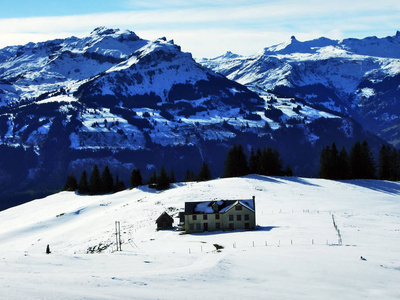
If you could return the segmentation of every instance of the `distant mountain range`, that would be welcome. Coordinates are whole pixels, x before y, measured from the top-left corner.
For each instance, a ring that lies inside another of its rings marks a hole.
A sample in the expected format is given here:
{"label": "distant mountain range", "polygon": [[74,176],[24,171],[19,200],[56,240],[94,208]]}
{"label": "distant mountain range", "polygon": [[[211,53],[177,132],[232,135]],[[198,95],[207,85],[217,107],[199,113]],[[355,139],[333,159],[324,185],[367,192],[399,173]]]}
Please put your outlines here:
{"label": "distant mountain range", "polygon": [[[394,132],[398,132],[398,108],[397,97],[399,61],[395,56],[399,35],[385,39],[346,40],[341,42],[324,39],[301,43],[294,38],[288,43],[268,48],[258,55],[245,57],[228,53],[222,57],[196,62],[189,53],[182,52],[179,46],[164,38],[151,41],[142,39],[132,32],[101,27],[94,30],[88,37],[61,39],[0,49],[0,161],[1,209],[62,188],[67,176],[73,171],[78,178],[85,168],[89,173],[95,163],[101,168],[108,165],[114,174],[127,183],[131,170],[138,167],[145,178],[163,165],[181,179],[187,169],[197,172],[205,160],[209,165],[214,177],[222,175],[227,152],[234,144],[241,144],[249,154],[251,148],[274,147],[279,151],[284,162],[290,165],[296,175],[317,176],[321,149],[334,141],[339,146],[350,147],[355,141],[366,139],[376,154],[385,139],[397,146]],[[372,135],[365,128],[381,136]],[[383,54],[377,55],[381,48]]]}
{"label": "distant mountain range", "polygon": [[370,37],[363,39],[345,39],[341,41],[324,38],[302,42],[298,41],[294,36],[288,42],[266,48],[256,55],[245,57],[229,52],[222,56],[212,59],[202,59],[200,63],[221,74],[246,86],[255,91],[265,91],[285,97],[295,97],[303,99],[306,103],[334,111],[355,119],[366,129],[379,136],[396,147],[400,146],[400,101],[399,97],[400,81],[400,31],[396,35],[384,38]]}

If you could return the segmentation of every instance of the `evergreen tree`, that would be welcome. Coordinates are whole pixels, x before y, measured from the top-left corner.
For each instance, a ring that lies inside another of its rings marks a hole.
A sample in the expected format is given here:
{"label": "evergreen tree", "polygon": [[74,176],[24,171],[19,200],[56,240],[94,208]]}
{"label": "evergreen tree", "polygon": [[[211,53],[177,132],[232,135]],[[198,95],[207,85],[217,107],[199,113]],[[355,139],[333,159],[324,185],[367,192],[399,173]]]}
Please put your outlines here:
{"label": "evergreen tree", "polygon": [[78,193],[81,194],[88,194],[89,192],[89,187],[88,183],[86,170],[84,170],[81,175],[78,187]]}
{"label": "evergreen tree", "polygon": [[390,180],[391,178],[391,165],[392,159],[391,155],[392,153],[390,147],[386,147],[386,145],[382,145],[379,154],[378,170],[379,169],[378,175],[379,173],[378,178],[382,180]]}
{"label": "evergreen tree", "polygon": [[185,174],[184,180],[185,182],[189,182],[196,181],[196,176],[194,172],[188,169],[187,170]]}
{"label": "evergreen tree", "polygon": [[318,176],[320,178],[329,178],[330,175],[329,170],[330,149],[328,145],[327,146],[322,149],[320,157],[320,170]]}
{"label": "evergreen tree", "polygon": [[[249,161],[249,170],[250,174],[259,174],[259,159],[261,155],[256,154],[255,155],[253,147],[252,149],[251,147],[251,151]],[[259,152],[259,149],[258,150]]]}
{"label": "evergreen tree", "polygon": [[358,140],[354,145],[351,150],[350,157],[350,168],[351,178],[356,179],[370,179],[375,178],[376,168],[372,153],[368,145],[367,141],[365,141],[361,144]]}
{"label": "evergreen tree", "polygon": [[365,173],[364,179],[372,179],[376,178],[376,165],[374,159],[373,154],[366,140],[364,140],[362,144],[362,156],[364,161]]}
{"label": "evergreen tree", "polygon": [[148,182],[147,182],[149,185],[154,184],[158,183],[157,182],[157,174],[155,170],[153,170],[152,174],[148,180]]}
{"label": "evergreen tree", "polygon": [[89,194],[94,195],[100,194],[102,191],[101,183],[101,179],[99,171],[97,164],[95,164],[92,171],[89,181]]}
{"label": "evergreen tree", "polygon": [[[142,185],[142,178],[141,174],[140,169],[134,169],[131,174],[130,180],[131,186],[131,188],[135,188],[141,185]],[[153,183],[155,183],[154,181]]]}
{"label": "evergreen tree", "polygon": [[338,179],[349,179],[350,177],[349,158],[348,154],[344,146],[343,146],[341,150],[337,159],[338,168],[337,166],[338,172]]}
{"label": "evergreen tree", "polygon": [[346,150],[343,146],[340,154],[338,151],[335,143],[332,143],[331,147],[327,146],[322,149],[320,159],[320,166],[319,177],[321,178],[332,179],[336,180],[349,178],[349,158]]}
{"label": "evergreen tree", "polygon": [[169,183],[171,184],[176,182],[175,173],[173,169],[172,169],[170,173],[169,179]]}
{"label": "evergreen tree", "polygon": [[248,168],[246,155],[244,153],[243,149],[241,145],[236,146],[235,144],[228,152],[227,157],[225,162],[225,166],[224,177],[238,177],[243,176],[248,174]]}
{"label": "evergreen tree", "polygon": [[269,176],[278,176],[283,174],[282,165],[283,164],[279,153],[276,149],[273,149],[270,147],[263,149],[258,159],[259,165],[259,174]]}
{"label": "evergreen tree", "polygon": [[203,161],[201,169],[197,178],[198,181],[206,181],[211,179],[211,173],[207,163]]}
{"label": "evergreen tree", "polygon": [[165,170],[164,166],[161,166],[161,168],[159,176],[157,178],[157,189],[160,190],[164,190],[169,188],[170,187],[169,178]]}
{"label": "evergreen tree", "polygon": [[124,182],[119,180],[119,176],[117,175],[116,177],[114,189],[114,192],[118,192],[122,191],[126,189],[126,187],[124,183]]}
{"label": "evergreen tree", "polygon": [[340,172],[338,164],[338,157],[339,153],[338,151],[335,143],[332,143],[332,146],[329,152],[329,158],[328,167],[329,177],[327,178],[334,179],[340,179]]}
{"label": "evergreen tree", "polygon": [[78,189],[78,185],[77,180],[73,173],[70,173],[72,174],[68,176],[64,187],[63,190],[64,191],[74,191]]}
{"label": "evergreen tree", "polygon": [[108,166],[106,166],[102,174],[101,179],[101,191],[103,194],[112,193],[114,189],[114,181],[113,176],[112,176]]}
{"label": "evergreen tree", "polygon": [[285,176],[291,177],[293,176],[293,172],[289,165],[287,165],[285,170],[284,173]]}

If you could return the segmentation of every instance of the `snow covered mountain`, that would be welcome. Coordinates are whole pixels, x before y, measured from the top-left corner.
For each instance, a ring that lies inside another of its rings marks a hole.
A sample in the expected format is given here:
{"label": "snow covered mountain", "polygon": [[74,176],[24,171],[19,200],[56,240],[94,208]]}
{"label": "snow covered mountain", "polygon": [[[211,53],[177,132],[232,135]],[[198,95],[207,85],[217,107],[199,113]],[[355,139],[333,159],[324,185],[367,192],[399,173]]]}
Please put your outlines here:
{"label": "snow covered mountain", "polygon": [[297,97],[303,99],[309,104],[321,106],[354,118],[366,128],[396,146],[400,145],[399,133],[400,125],[400,106],[398,89],[400,85],[400,31],[396,35],[384,38],[370,37],[363,39],[345,39],[340,41],[321,38],[315,40],[300,42],[293,36],[288,42],[266,48],[256,55],[245,57],[229,53],[213,59],[204,59],[199,62],[209,68],[256,91],[261,89],[287,97]]}
{"label": "snow covered mountain", "polygon": [[81,39],[74,37],[21,46],[8,47],[0,50],[0,168],[0,183],[3,188],[2,193],[27,195],[39,192],[48,193],[61,188],[71,171],[78,177],[85,168],[89,173],[95,162],[102,168],[107,165],[126,182],[133,168],[140,168],[145,178],[163,165],[181,179],[187,169],[198,171],[203,160],[210,165],[214,176],[221,176],[227,151],[233,144],[242,144],[248,152],[250,148],[277,147],[285,163],[289,163],[296,174],[316,175],[321,148],[335,141],[340,145],[350,146],[357,140],[367,139],[375,151],[383,142],[367,132],[357,123],[343,115],[297,98],[277,96],[259,88],[256,92],[197,63],[189,53],[182,52],[178,46],[164,38],[151,41],[142,39],[132,32],[101,27],[96,29],[87,37]]}
{"label": "snow covered mountain", "polygon": [[[340,182],[320,179],[267,177],[250,175],[245,177],[221,179],[204,182],[179,183],[169,190],[157,193],[144,187],[104,196],[79,196],[72,192],[62,192],[15,207],[0,212],[0,276],[2,284],[0,299],[187,299],[189,294],[192,299],[331,299],[376,299],[377,295],[383,299],[399,299],[400,263],[399,253],[400,215],[400,183],[369,180],[346,181]],[[257,230],[187,234],[172,230],[156,231],[155,221],[165,210],[174,218],[174,227],[178,224],[177,214],[184,209],[185,202],[230,199],[248,199],[255,195]],[[122,251],[116,252],[115,222],[120,220]],[[52,254],[44,253],[48,244]],[[214,244],[224,247],[217,252]],[[343,243],[339,243],[338,230]]]}

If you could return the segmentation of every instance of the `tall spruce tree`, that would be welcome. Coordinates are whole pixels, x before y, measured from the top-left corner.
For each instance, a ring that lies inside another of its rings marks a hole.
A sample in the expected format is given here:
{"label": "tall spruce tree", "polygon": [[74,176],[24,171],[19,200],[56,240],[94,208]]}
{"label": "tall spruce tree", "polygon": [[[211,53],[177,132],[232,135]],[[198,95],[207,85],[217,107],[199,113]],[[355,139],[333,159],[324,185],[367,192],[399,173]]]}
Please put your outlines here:
{"label": "tall spruce tree", "polygon": [[361,144],[358,140],[352,148],[350,154],[350,168],[351,178],[356,179],[372,179],[376,177],[376,168],[373,156],[368,144],[366,140]]}
{"label": "tall spruce tree", "polygon": [[102,190],[101,184],[102,186],[100,174],[97,164],[95,164],[92,171],[89,181],[89,194],[94,195],[101,194]]}
{"label": "tall spruce tree", "polygon": [[185,182],[189,182],[196,181],[197,179],[195,173],[191,170],[187,169],[185,175],[184,180]]}
{"label": "tall spruce tree", "polygon": [[112,193],[114,189],[114,180],[112,175],[108,166],[106,166],[102,174],[101,179],[101,193],[105,194],[110,193]]}
{"label": "tall spruce tree", "polygon": [[164,166],[162,164],[160,171],[160,173],[157,177],[157,189],[160,190],[164,190],[169,188],[170,186],[170,180],[167,174]]}
{"label": "tall spruce tree", "polygon": [[117,173],[114,187],[114,192],[118,192],[122,191],[126,189],[125,183],[124,182],[119,180],[119,177]]}
{"label": "tall spruce tree", "polygon": [[70,173],[72,174],[68,176],[66,180],[65,187],[64,185],[63,191],[74,191],[78,189],[78,185],[77,180],[73,173]]}
{"label": "tall spruce tree", "polygon": [[141,185],[142,185],[142,178],[141,174],[140,169],[134,169],[131,174],[130,180],[131,186],[131,188],[135,188]]}
{"label": "tall spruce tree", "polygon": [[225,162],[225,166],[224,177],[237,177],[247,175],[248,173],[247,157],[246,156],[241,145],[236,146],[235,144],[228,152],[227,157]]}
{"label": "tall spruce tree", "polygon": [[379,153],[378,166],[379,171],[378,172],[378,178],[382,180],[390,180],[391,178],[391,160],[392,162],[391,155],[391,149],[385,145],[382,145],[382,146]]}
{"label": "tall spruce tree", "polygon": [[337,166],[338,174],[338,178],[336,179],[342,179],[342,180],[351,178],[350,177],[349,158],[349,156],[344,146],[343,146],[338,156],[337,160],[338,168]]}
{"label": "tall spruce tree", "polygon": [[262,154],[258,155],[254,151],[253,147],[252,146],[249,161],[249,170],[250,174],[259,174],[259,159],[261,155]]}
{"label": "tall spruce tree", "polygon": [[206,181],[211,179],[211,173],[207,163],[203,161],[201,169],[197,178],[198,181]]}
{"label": "tall spruce tree", "polygon": [[78,188],[78,193],[81,194],[88,194],[89,192],[89,186],[87,178],[87,174],[86,170],[84,170],[80,178]]}

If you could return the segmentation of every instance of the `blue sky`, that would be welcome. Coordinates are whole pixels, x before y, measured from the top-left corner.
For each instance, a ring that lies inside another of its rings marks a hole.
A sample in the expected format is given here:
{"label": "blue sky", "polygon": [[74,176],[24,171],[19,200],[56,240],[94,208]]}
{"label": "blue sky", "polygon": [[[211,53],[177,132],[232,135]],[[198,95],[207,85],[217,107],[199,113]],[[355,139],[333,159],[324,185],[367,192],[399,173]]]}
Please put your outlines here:
{"label": "blue sky", "polygon": [[195,57],[214,57],[229,51],[246,55],[256,53],[266,47],[287,41],[294,34],[298,40],[305,41],[323,36],[333,39],[340,39],[350,37],[361,38],[374,35],[380,37],[394,35],[400,28],[400,0],[355,0],[351,1],[343,0],[303,0],[202,0],[83,0],[2,0],[0,14],[0,47],[72,36],[82,37],[89,34],[95,27],[102,26],[132,30],[143,39],[154,39],[165,36],[181,46],[183,51],[192,52]]}

